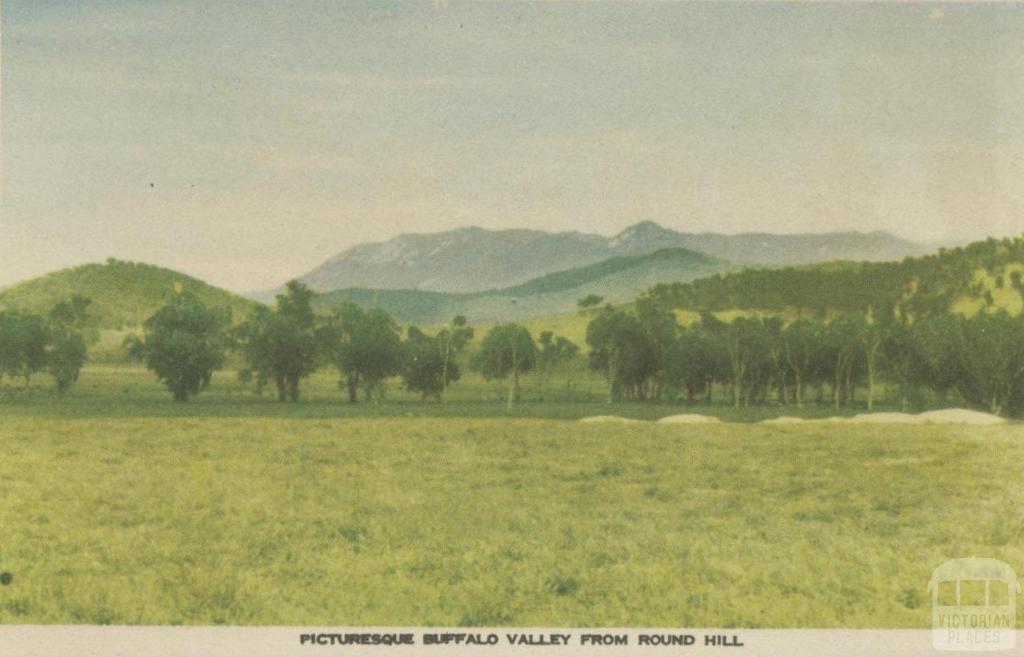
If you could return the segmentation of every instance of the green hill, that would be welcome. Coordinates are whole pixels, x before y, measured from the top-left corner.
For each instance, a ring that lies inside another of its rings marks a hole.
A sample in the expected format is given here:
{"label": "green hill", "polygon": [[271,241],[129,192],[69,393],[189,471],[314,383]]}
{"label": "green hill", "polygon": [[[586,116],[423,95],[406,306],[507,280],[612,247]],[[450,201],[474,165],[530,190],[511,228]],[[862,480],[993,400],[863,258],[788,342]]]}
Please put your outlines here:
{"label": "green hill", "polygon": [[907,258],[898,262],[835,262],[775,269],[751,269],[684,282],[656,285],[640,297],[665,307],[678,310],[719,312],[742,310],[799,313],[806,312],[821,315],[850,312],[894,312],[910,316],[952,311],[970,315],[985,310],[1005,309],[1012,313],[1020,313],[1024,307],[1024,237],[986,240],[924,256]]}
{"label": "green hill", "polygon": [[667,248],[649,254],[611,258],[594,264],[557,272],[533,279],[520,285],[499,290],[502,295],[523,296],[573,290],[596,283],[612,286],[618,281],[626,281],[630,287],[635,281],[652,277],[659,278],[681,270],[686,273],[703,269],[709,270],[722,268],[726,262],[685,248]]}
{"label": "green hill", "polygon": [[573,268],[536,278],[516,286],[475,293],[450,293],[413,290],[373,290],[362,288],[341,289],[323,294],[316,300],[321,310],[342,301],[351,301],[364,306],[381,308],[403,323],[430,324],[442,323],[459,314],[464,315],[473,323],[488,323],[536,318],[574,312],[578,299],[591,294],[597,294],[612,302],[631,301],[641,291],[660,282],[688,280],[727,268],[729,263],[685,248],[670,248],[643,255],[617,257],[589,265]]}
{"label": "green hill", "polygon": [[178,272],[148,264],[120,261],[111,259],[104,264],[88,264],[55,272],[0,290],[0,309],[15,309],[43,313],[48,311],[58,301],[77,294],[90,298],[92,302],[89,311],[99,328],[116,330],[140,325],[159,308],[174,291],[176,284],[196,295],[203,303],[211,307],[229,307],[237,320],[243,318],[256,303]]}

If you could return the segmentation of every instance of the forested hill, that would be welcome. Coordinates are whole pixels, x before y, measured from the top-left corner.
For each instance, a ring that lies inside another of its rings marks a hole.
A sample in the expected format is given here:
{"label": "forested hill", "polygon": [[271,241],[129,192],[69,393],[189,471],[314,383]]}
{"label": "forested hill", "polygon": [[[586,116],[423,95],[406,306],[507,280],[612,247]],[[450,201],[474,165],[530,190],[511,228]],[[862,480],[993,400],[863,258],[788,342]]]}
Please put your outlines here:
{"label": "forested hill", "polygon": [[890,310],[910,317],[948,311],[971,314],[984,309],[1004,308],[1013,313],[1020,313],[1024,303],[1024,237],[982,241],[924,256],[907,258],[899,262],[839,262],[775,269],[752,269],[685,282],[655,285],[640,297],[665,308],[701,311],[753,310],[806,312],[820,315],[849,312],[883,312]]}
{"label": "forested hill", "polygon": [[497,291],[505,296],[541,294],[572,290],[628,272],[631,280],[639,279],[641,271],[648,275],[659,276],[664,269],[664,273],[681,267],[694,271],[722,269],[728,265],[726,261],[684,248],[665,248],[649,254],[617,257],[590,265],[557,272],[533,279],[525,283]]}
{"label": "forested hill", "polygon": [[45,314],[59,301],[78,294],[92,300],[87,311],[100,328],[116,329],[140,325],[168,300],[177,286],[196,295],[206,306],[213,308],[230,308],[236,320],[242,320],[256,303],[176,271],[148,264],[122,261],[111,259],[104,264],[88,264],[55,272],[0,290],[0,310],[14,310]]}

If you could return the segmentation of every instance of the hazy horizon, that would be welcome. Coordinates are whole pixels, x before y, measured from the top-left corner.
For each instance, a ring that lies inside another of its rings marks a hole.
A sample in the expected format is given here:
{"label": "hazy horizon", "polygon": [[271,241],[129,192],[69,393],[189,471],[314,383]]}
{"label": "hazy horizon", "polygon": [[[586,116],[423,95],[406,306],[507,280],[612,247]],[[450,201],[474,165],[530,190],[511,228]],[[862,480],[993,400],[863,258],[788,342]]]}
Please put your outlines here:
{"label": "hazy horizon", "polygon": [[[424,231],[410,230],[377,239],[371,239],[347,246],[327,258],[303,263],[297,263],[297,269],[291,274],[285,276],[272,285],[258,288],[220,286],[230,291],[241,294],[264,293],[271,289],[278,289],[285,281],[302,276],[336,255],[340,255],[355,246],[383,243],[402,235],[425,235],[469,229],[479,229],[491,231],[531,230],[553,233],[583,233],[611,238],[642,222],[635,222],[608,233],[572,229],[547,231],[543,228],[515,227],[505,227],[491,228],[475,225],[455,226],[436,230]],[[192,271],[164,262],[107,256],[80,261],[11,281],[0,283],[0,289],[23,282],[48,273],[87,264],[101,264],[112,257],[118,260],[134,261],[176,270],[202,280],[202,276]],[[749,231],[737,232],[701,231],[699,232],[735,236],[746,234],[798,235],[840,233],[887,233],[896,238],[914,241],[894,231],[883,229],[864,231],[853,229],[840,230],[788,232],[776,231]],[[944,239],[946,240],[920,241],[916,243],[929,248],[937,248],[965,243],[970,240]],[[1005,237],[1017,235],[994,235],[993,237]],[[690,231],[680,230],[678,232],[685,233]],[[670,228],[660,224],[664,228]]]}
{"label": "hazy horizon", "polygon": [[52,270],[113,257],[168,266],[238,292],[272,288],[359,243],[475,225],[487,229],[523,228],[613,235],[642,220],[689,233],[882,231],[925,244],[949,243],[1024,233],[1024,6],[935,4],[352,2],[247,3],[242,9],[196,2],[8,0],[2,9],[2,111],[3,214],[0,218],[0,287]]}

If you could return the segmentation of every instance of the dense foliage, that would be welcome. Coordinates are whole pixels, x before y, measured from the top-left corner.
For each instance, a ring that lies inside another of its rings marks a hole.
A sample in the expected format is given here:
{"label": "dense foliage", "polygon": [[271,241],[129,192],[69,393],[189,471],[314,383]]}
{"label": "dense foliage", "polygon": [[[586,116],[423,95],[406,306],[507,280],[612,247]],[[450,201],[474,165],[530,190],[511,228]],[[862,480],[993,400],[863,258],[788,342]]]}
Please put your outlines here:
{"label": "dense foliage", "polygon": [[45,370],[53,376],[59,394],[63,394],[77,381],[79,373],[87,358],[87,345],[83,335],[89,316],[87,312],[91,300],[75,295],[69,300],[58,301],[46,316],[21,312],[0,312],[0,383],[4,377],[22,378],[27,386],[35,373]]}
{"label": "dense foliage", "polygon": [[811,395],[816,403],[845,408],[862,388],[867,409],[872,410],[881,380],[896,383],[905,409],[923,388],[941,394],[953,390],[972,406],[996,414],[1019,416],[1024,412],[1024,317],[1000,310],[968,317],[948,313],[929,316],[912,322],[844,314],[827,321],[805,317],[787,324],[778,316],[752,317],[740,316],[725,322],[709,312],[702,313],[700,321],[687,327],[678,326],[674,317],[640,303],[637,311],[628,312],[608,306],[589,323],[587,335],[591,367],[606,374],[610,400],[683,397],[691,403],[699,394],[710,400],[713,383],[726,387],[736,408],[767,402],[803,406]]}
{"label": "dense foliage", "polygon": [[[714,311],[749,309],[773,311],[793,311],[797,314],[823,318],[833,314],[870,313],[906,319],[948,312],[960,299],[971,299],[988,308],[996,305],[994,293],[1013,289],[1023,300],[1024,238],[991,239],[952,249],[941,249],[937,254],[905,259],[901,262],[849,262],[774,269],[749,269],[724,275],[716,275],[686,283],[659,284],[642,296],[663,308]],[[979,272],[987,274],[992,283],[978,279]]]}
{"label": "dense foliage", "polygon": [[526,328],[514,323],[509,323],[493,327],[486,335],[476,356],[476,365],[486,379],[510,379],[507,403],[509,407],[520,400],[520,375],[533,370],[537,363],[537,348],[534,339]]}
{"label": "dense foliage", "polygon": [[365,309],[353,303],[343,303],[336,307],[326,322],[324,333],[324,345],[330,359],[342,375],[341,385],[347,390],[350,402],[358,402],[358,390],[362,388],[367,399],[382,398],[383,392],[382,381],[400,372],[402,352],[399,327],[389,315],[380,309]]}
{"label": "dense foliage", "polygon": [[209,310],[197,297],[187,292],[180,292],[144,323],[144,334],[142,338],[132,335],[125,340],[132,357],[143,361],[169,389],[177,402],[187,402],[209,385],[213,372],[223,367],[228,343],[227,328],[230,324],[230,313],[227,309]]}
{"label": "dense foliage", "polygon": [[258,307],[236,331],[240,348],[249,366],[239,374],[244,380],[254,377],[260,390],[267,382],[274,381],[279,401],[298,402],[300,393],[300,381],[313,373],[320,362],[323,351],[322,336],[317,332],[316,319],[311,303],[314,294],[306,286],[290,280],[284,293],[277,296],[275,308]]}

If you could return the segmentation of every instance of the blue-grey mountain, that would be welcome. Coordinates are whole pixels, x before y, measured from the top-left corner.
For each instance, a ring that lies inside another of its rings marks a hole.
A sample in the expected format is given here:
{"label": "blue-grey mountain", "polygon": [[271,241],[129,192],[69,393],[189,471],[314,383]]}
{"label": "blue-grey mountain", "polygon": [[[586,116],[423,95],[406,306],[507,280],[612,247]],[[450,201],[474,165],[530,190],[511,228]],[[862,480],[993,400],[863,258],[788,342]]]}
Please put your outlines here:
{"label": "blue-grey mountain", "polygon": [[405,234],[383,242],[362,244],[336,255],[299,279],[319,292],[353,288],[380,289],[413,289],[440,292],[469,293],[511,287],[544,275],[597,263],[616,257],[642,255],[666,248],[683,248],[737,264],[786,265],[835,260],[893,260],[926,252],[926,247],[883,232],[842,232],[788,235],[752,233],[734,235],[678,232],[645,220],[612,237],[578,232],[555,233],[521,229],[496,231],[473,227],[428,234]]}

